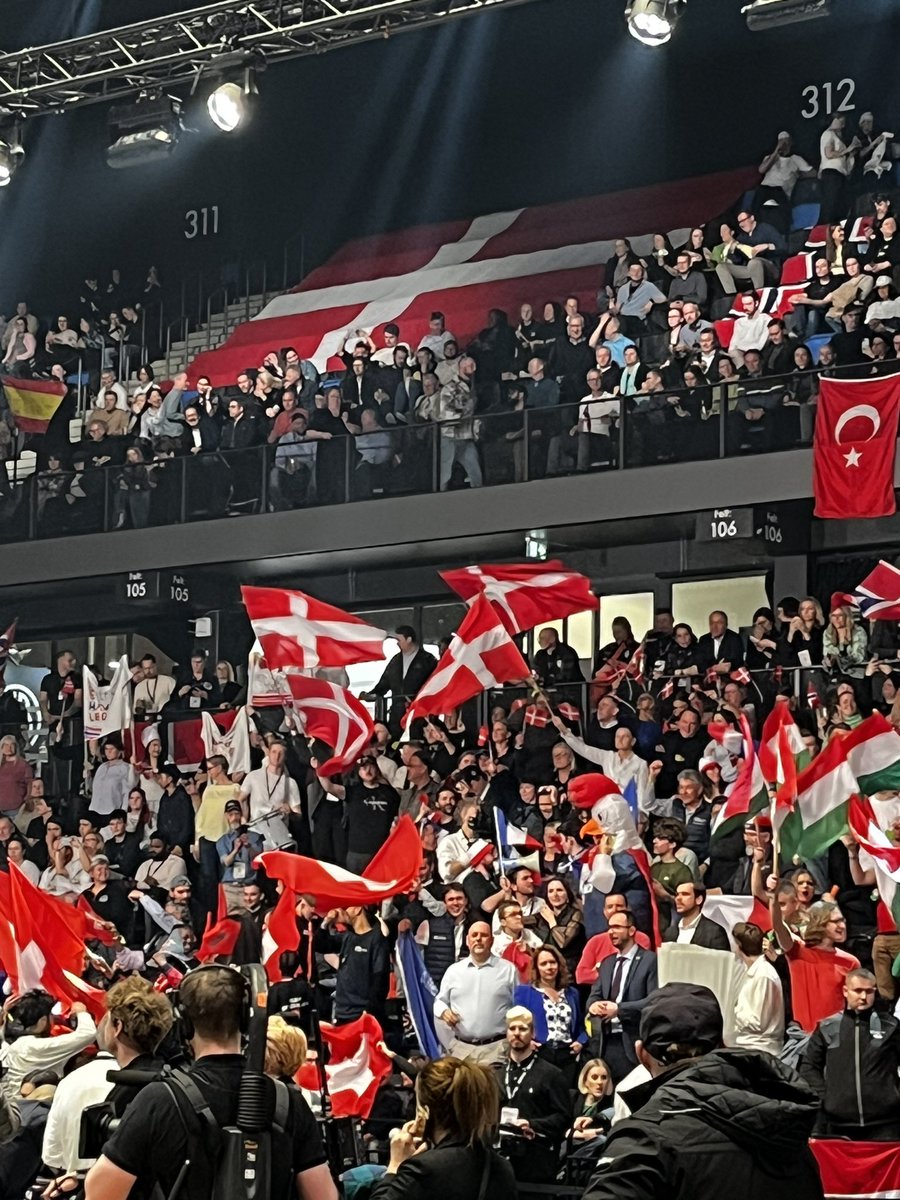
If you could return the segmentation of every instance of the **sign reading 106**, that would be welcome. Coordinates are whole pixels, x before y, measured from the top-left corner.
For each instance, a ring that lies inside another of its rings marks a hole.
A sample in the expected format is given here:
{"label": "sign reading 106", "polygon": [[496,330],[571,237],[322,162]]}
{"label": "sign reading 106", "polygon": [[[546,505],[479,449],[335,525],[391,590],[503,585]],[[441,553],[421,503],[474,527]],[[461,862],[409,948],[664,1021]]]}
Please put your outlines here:
{"label": "sign reading 106", "polygon": [[184,217],[185,226],[183,231],[185,239],[192,240],[198,237],[216,236],[219,231],[219,205],[212,205],[196,209],[190,209],[185,212]]}

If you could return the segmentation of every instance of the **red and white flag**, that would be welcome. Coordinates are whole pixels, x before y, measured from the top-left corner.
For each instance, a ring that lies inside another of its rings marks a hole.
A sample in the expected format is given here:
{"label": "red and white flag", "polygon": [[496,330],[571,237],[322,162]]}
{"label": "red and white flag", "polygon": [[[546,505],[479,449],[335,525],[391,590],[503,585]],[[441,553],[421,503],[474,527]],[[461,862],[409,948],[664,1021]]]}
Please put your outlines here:
{"label": "red and white flag", "polygon": [[403,719],[404,726],[414,717],[448,712],[484,690],[530,677],[530,669],[485,596],[480,594],[474,601],[437,667],[410,705]]}
{"label": "red and white flag", "polygon": [[589,579],[585,576],[567,569],[561,562],[554,560],[549,562],[516,564],[488,564],[440,573],[445,582],[465,600],[470,602],[481,593],[489,600],[506,628],[512,635],[532,628],[541,623],[599,607],[599,601],[592,591]]}
{"label": "red and white flag", "polygon": [[[719,810],[711,829],[711,838],[716,839],[732,831],[768,808],[769,795],[753,742],[751,731],[746,717],[741,714],[741,751],[743,759],[736,778],[727,790],[725,802]],[[711,725],[707,730],[733,754],[735,732],[728,727]]]}
{"label": "red and white flag", "polygon": [[262,647],[269,669],[288,667],[311,668],[319,666],[345,666],[384,658],[383,643],[387,635],[385,631],[371,626],[351,614],[298,591],[244,586],[241,590],[243,601],[254,632]]}
{"label": "red and white flag", "polygon": [[900,1195],[900,1160],[896,1142],[865,1142],[842,1139],[824,1140],[812,1139],[810,1145],[819,1167],[824,1194],[827,1200],[896,1200]]}
{"label": "red and white flag", "polygon": [[868,620],[900,620],[900,569],[881,559],[875,569],[860,582],[853,591],[852,600],[858,607],[862,616]]}
{"label": "red and white flag", "polygon": [[378,1021],[368,1012],[355,1021],[338,1027],[323,1022],[320,1026],[322,1037],[329,1050],[329,1057],[325,1069],[333,1116],[337,1118],[354,1116],[366,1119],[370,1115],[378,1088],[393,1069],[392,1060],[378,1047],[384,1036]]}
{"label": "red and white flag", "polygon": [[0,635],[0,683],[3,682],[6,667],[8,663],[11,651],[15,644],[17,620],[13,621],[2,635]]}
{"label": "red and white flag", "polygon": [[883,517],[895,513],[894,464],[900,408],[900,374],[859,380],[821,379],[814,437],[813,486],[816,517],[842,519]]}
{"label": "red and white flag", "polygon": [[877,887],[881,900],[890,914],[895,929],[900,929],[900,849],[880,826],[875,817],[871,803],[868,799],[855,795],[850,798],[848,809],[848,821],[851,833],[858,844],[872,859]]}
{"label": "red and white flag", "polygon": [[372,717],[363,703],[344,688],[326,681],[302,675],[292,674],[286,677],[295,712],[307,737],[316,738],[327,744],[332,750],[332,757],[318,765],[318,772],[323,775],[337,774],[353,765],[371,741],[374,733]]}
{"label": "red and white flag", "polygon": [[296,951],[300,942],[300,932],[296,913],[297,895],[293,887],[283,884],[283,889],[274,908],[270,912],[265,920],[262,937],[262,961],[270,983],[278,982],[281,978],[280,961],[282,953],[289,951]]}
{"label": "red and white flag", "polygon": [[374,905],[412,888],[417,882],[422,859],[422,844],[416,827],[409,815],[403,815],[363,873],[358,875],[336,865],[280,850],[264,852],[257,861],[264,867],[267,877],[281,882],[295,893],[306,893],[315,897],[317,910],[323,913],[333,908]]}
{"label": "red and white flag", "polygon": [[730,937],[734,926],[741,922],[753,922],[765,933],[772,931],[769,909],[760,901],[752,896],[724,895],[707,893],[703,908],[703,915],[721,926]]}

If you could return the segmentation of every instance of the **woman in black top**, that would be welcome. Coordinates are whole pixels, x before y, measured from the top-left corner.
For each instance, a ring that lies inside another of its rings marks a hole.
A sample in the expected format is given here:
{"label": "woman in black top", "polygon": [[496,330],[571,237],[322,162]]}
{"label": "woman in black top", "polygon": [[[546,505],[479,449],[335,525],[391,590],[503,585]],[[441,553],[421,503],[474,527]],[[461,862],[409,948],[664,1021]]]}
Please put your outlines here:
{"label": "woman in black top", "polygon": [[688,676],[697,677],[700,673],[700,655],[698,651],[698,641],[690,626],[684,623],[678,623],[673,630],[673,640],[665,659],[664,675],[679,677]]}
{"label": "woman in black top", "polygon": [[495,1076],[487,1066],[447,1056],[424,1065],[416,1080],[417,1118],[392,1133],[390,1159],[386,1174],[372,1187],[371,1200],[479,1200],[517,1200],[517,1184],[510,1163],[489,1147],[488,1140],[500,1117],[500,1095]]}

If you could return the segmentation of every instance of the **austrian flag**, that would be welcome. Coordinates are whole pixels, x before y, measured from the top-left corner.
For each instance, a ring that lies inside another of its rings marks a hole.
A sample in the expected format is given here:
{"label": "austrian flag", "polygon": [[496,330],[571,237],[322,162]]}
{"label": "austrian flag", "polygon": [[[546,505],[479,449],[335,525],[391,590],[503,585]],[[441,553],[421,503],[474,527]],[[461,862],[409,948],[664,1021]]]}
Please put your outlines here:
{"label": "austrian flag", "polygon": [[417,716],[445,713],[486,689],[497,687],[505,683],[529,679],[530,669],[485,596],[480,594],[475,600],[434,672],[414,699],[403,718],[404,725]]}
{"label": "austrian flag", "polygon": [[298,591],[244,586],[241,590],[243,601],[254,632],[262,647],[266,662],[270,669],[289,667],[345,666],[384,658],[383,643],[387,635],[383,630],[370,626],[355,616]]}
{"label": "austrian flag", "polygon": [[530,629],[541,623],[599,607],[599,602],[593,593],[587,577],[567,569],[562,562],[554,560],[548,562],[505,565],[488,564],[440,573],[445,582],[465,600],[470,601],[482,593],[489,601],[507,630],[513,634]]}

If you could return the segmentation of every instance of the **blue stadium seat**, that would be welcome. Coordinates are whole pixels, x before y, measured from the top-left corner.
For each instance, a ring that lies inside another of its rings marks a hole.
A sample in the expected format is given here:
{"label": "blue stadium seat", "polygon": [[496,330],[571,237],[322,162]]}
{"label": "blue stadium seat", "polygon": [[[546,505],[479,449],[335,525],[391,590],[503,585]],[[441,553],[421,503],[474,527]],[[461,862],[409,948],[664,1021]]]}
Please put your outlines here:
{"label": "blue stadium seat", "polygon": [[821,207],[819,203],[807,203],[794,206],[792,210],[791,230],[803,230],[813,228],[818,222]]}
{"label": "blue stadium seat", "polygon": [[833,335],[830,333],[825,333],[808,338],[805,343],[808,347],[812,356],[813,362],[817,364],[821,347],[826,343],[830,341]]}

